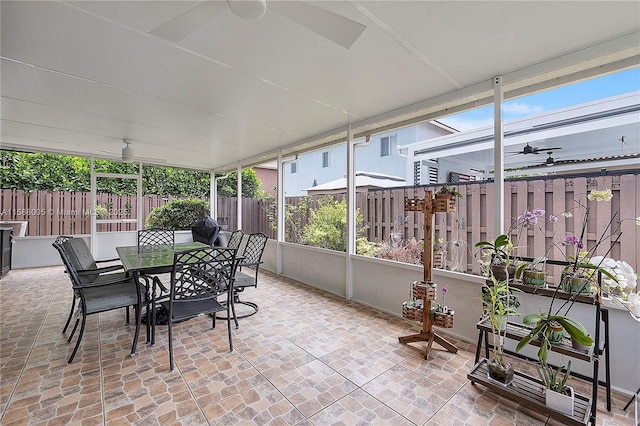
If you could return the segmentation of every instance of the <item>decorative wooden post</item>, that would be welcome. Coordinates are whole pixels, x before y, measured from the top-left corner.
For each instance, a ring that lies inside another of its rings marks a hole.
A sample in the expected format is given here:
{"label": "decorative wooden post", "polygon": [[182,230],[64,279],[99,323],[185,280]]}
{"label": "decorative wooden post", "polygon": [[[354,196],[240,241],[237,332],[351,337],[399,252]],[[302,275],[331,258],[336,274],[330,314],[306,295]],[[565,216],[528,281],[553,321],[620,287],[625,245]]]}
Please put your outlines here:
{"label": "decorative wooden post", "polygon": [[[423,263],[423,279],[425,284],[432,284],[434,223],[434,212],[451,212],[455,211],[455,199],[436,199],[432,198],[432,191],[427,191],[425,199],[408,199],[405,203],[405,211],[421,211],[424,215],[424,240]],[[432,345],[434,341],[450,352],[457,353],[457,347],[433,331],[433,322],[430,316],[431,304],[435,297],[435,291],[416,291],[415,286],[412,290],[414,295],[418,292],[418,296],[422,298],[423,313],[422,318],[422,332],[407,336],[399,337],[400,343],[406,343],[423,341],[427,342],[425,359],[428,359]]]}

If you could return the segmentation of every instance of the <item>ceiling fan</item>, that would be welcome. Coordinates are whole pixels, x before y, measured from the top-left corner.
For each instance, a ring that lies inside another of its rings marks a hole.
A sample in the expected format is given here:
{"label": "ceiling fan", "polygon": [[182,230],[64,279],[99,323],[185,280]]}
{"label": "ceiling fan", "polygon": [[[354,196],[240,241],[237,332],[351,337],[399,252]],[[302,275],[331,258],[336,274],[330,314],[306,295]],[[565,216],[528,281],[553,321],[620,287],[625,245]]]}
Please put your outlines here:
{"label": "ceiling fan", "polygon": [[129,162],[140,161],[147,162],[153,164],[162,164],[166,162],[166,160],[159,158],[144,158],[136,157],[132,147],[133,141],[130,139],[125,138],[121,141],[126,145],[122,148],[121,155],[118,157],[110,151],[102,150],[98,151],[106,153],[112,158],[123,162]]}
{"label": "ceiling fan", "polygon": [[150,31],[152,35],[174,42],[178,42],[200,27],[210,22],[214,17],[228,9],[235,15],[243,19],[254,20],[262,18],[268,9],[334,42],[347,49],[351,47],[367,26],[325,9],[300,0],[292,1],[242,0],[227,0],[225,1],[205,1]]}
{"label": "ceiling fan", "polygon": [[523,155],[530,154],[538,154],[542,152],[550,153],[550,151],[562,149],[561,147],[546,148],[542,148],[532,147],[528,142],[523,149],[524,150],[513,152],[510,153],[513,154],[525,154]]}
{"label": "ceiling fan", "polygon": [[544,164],[547,166],[551,166],[555,163],[555,159],[552,157],[552,153],[550,152],[548,152],[548,157],[545,162]]}

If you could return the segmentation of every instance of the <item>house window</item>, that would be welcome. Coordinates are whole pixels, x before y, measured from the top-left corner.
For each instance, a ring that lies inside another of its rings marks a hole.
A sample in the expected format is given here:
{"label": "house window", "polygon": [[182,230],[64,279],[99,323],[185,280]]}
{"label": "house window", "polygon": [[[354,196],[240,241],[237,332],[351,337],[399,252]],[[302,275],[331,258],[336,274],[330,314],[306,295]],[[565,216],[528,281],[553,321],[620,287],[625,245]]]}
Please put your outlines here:
{"label": "house window", "polygon": [[322,167],[324,168],[329,167],[329,152],[327,151],[322,153]]}
{"label": "house window", "polygon": [[392,146],[395,145],[396,140],[397,136],[396,135],[392,135],[390,136],[382,137],[380,140],[381,144],[381,148],[380,155],[382,157],[390,156],[391,154]]}
{"label": "house window", "polygon": [[291,173],[297,173],[297,162],[293,162],[292,164],[291,162]]}

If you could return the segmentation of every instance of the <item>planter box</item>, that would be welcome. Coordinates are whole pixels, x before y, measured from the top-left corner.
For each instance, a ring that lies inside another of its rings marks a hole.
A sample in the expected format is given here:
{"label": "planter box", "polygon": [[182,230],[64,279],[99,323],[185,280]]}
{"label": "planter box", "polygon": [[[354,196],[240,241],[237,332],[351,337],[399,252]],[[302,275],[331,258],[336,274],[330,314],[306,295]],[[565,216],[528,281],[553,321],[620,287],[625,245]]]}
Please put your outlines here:
{"label": "planter box", "polygon": [[573,416],[574,412],[574,391],[572,387],[567,387],[570,391],[570,395],[566,395],[547,389],[545,391],[545,400],[547,407],[566,414]]}
{"label": "planter box", "polygon": [[23,237],[26,235],[26,231],[28,223],[27,221],[0,221],[0,226],[5,227],[13,227],[13,232],[12,234],[14,238],[19,237]]}

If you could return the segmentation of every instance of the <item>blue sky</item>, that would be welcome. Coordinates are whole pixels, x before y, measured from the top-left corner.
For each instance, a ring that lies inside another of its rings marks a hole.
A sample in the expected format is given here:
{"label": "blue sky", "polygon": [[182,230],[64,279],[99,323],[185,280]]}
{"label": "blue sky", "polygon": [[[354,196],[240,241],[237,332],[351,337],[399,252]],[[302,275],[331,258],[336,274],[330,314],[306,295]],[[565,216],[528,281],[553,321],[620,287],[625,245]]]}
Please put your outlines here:
{"label": "blue sky", "polygon": [[[633,69],[547,91],[504,102],[503,113],[505,121],[554,110],[634,91],[640,90],[640,68]],[[488,106],[437,120],[461,131],[493,125],[493,106]]]}

